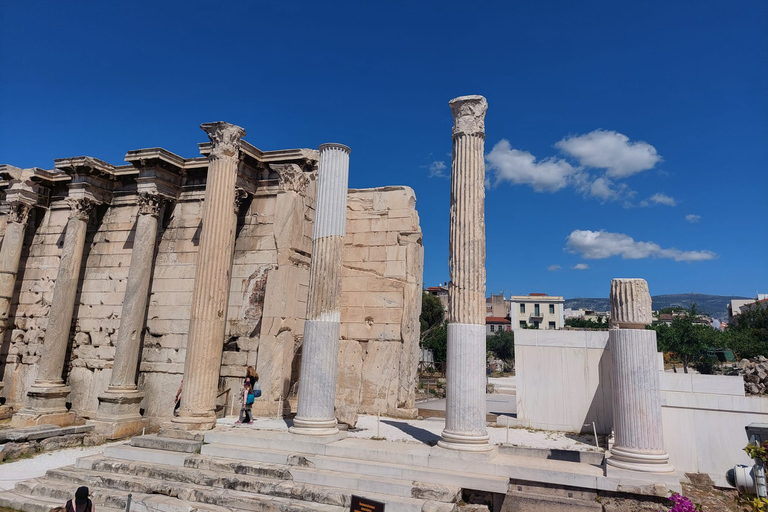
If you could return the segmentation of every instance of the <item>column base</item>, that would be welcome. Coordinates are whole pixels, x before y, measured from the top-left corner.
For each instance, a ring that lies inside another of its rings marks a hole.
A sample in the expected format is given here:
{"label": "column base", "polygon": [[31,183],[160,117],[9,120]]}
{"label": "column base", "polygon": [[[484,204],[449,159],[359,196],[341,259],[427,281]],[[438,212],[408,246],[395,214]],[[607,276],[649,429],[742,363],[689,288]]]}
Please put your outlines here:
{"label": "column base", "polygon": [[167,426],[171,429],[188,431],[199,430],[212,430],[216,425],[217,419],[214,412],[203,415],[187,416],[180,413],[179,416],[172,418],[170,422]]}
{"label": "column base", "polygon": [[73,425],[75,421],[75,414],[67,409],[66,400],[71,390],[69,386],[59,385],[48,385],[36,383],[28,390],[25,406],[18,412],[14,414],[11,420],[11,428],[18,428],[39,425],[55,425],[63,427]]}
{"label": "column base", "polygon": [[99,396],[99,408],[95,418],[86,423],[94,425],[97,433],[104,435],[109,439],[119,439],[132,436],[141,432],[147,425],[147,421],[140,415],[139,407],[144,395],[136,390],[118,391],[111,388]]}
{"label": "column base", "polygon": [[295,417],[293,421],[293,426],[289,428],[289,432],[295,434],[313,436],[328,436],[338,434],[339,430],[336,426],[336,419],[316,419]]}
{"label": "column base", "polygon": [[642,451],[624,447],[614,447],[610,451],[612,457],[606,458],[606,464],[617,468],[634,471],[656,473],[671,473],[675,472],[675,467],[669,464],[669,455],[665,452]]}
{"label": "column base", "polygon": [[476,452],[487,452],[493,450],[495,446],[489,445],[489,435],[471,435],[449,432],[444,430],[441,434],[442,439],[437,442],[437,446],[447,449],[454,450]]}

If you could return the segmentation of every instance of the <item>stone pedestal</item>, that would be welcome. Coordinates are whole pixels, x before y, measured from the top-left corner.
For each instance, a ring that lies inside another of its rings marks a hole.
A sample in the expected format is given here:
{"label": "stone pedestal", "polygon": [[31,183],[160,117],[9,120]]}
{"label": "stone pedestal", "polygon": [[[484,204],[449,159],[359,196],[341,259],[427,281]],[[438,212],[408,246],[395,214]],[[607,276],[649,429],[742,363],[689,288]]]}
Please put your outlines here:
{"label": "stone pedestal", "polygon": [[95,204],[88,199],[70,199],[70,205],[72,212],[66,227],[65,239],[51,305],[42,356],[40,360],[37,379],[28,392],[24,408],[13,416],[12,423],[13,428],[25,426],[43,424],[70,425],[74,420],[74,413],[68,413],[65,403],[70,390],[62,378],[63,368],[72,321],[89,216]]}
{"label": "stone pedestal", "polygon": [[115,356],[109,388],[99,396],[99,406],[96,418],[90,422],[96,426],[96,431],[105,435],[110,439],[126,437],[142,431],[146,424],[139,412],[143,394],[137,391],[136,378],[140,354],[142,337],[153,263],[159,213],[164,199],[158,195],[140,194],[139,199],[139,214],[137,218],[133,249],[116,344]]}
{"label": "stone pedestal", "polygon": [[492,451],[486,427],[485,394],[486,335],[485,328],[485,253],[484,190],[485,167],[484,162],[484,119],[488,104],[483,96],[465,96],[454,99],[450,103],[454,119],[449,244],[449,267],[450,271],[447,352],[446,426],[438,445],[444,448],[468,451]]}
{"label": "stone pedestal", "polygon": [[202,129],[207,132],[212,143],[205,192],[205,199],[191,310],[181,403],[178,416],[172,419],[174,428],[188,430],[212,429],[216,423],[215,408],[224,339],[237,218],[235,185],[238,171],[240,139],[246,134],[243,128],[223,122],[201,124]]}
{"label": "stone pedestal", "polygon": [[611,314],[609,340],[613,371],[612,382],[613,388],[614,445],[611,451],[611,457],[606,460],[609,466],[635,471],[667,473],[675,470],[668,462],[669,456],[664,449],[656,333],[644,327],[652,322],[651,299],[646,281],[641,279],[613,279],[611,285]]}
{"label": "stone pedestal", "polygon": [[323,144],[320,149],[312,258],[310,268],[309,295],[303,342],[298,408],[291,432],[296,434],[315,435],[333,435],[338,433],[334,411],[338,362],[340,327],[340,303],[343,261],[343,248],[346,223],[346,212],[349,157],[349,148],[339,144]]}

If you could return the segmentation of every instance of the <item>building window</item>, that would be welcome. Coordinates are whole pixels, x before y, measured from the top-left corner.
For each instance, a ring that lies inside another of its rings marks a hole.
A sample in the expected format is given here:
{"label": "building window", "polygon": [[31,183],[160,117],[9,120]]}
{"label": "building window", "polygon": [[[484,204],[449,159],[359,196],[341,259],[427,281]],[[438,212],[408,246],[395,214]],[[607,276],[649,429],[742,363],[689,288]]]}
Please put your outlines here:
{"label": "building window", "polygon": [[554,329],[552,330],[556,329],[556,323],[554,322],[549,322],[549,329]]}
{"label": "building window", "polygon": [[535,329],[539,329],[540,322],[538,321],[534,321],[534,327]]}
{"label": "building window", "polygon": [[490,327],[490,331],[493,332],[494,332],[494,327],[496,326],[492,325]]}
{"label": "building window", "polygon": [[520,305],[519,312],[521,313],[525,313],[525,304],[523,303],[521,304]]}
{"label": "building window", "polygon": [[549,313],[553,315],[555,314],[555,306],[552,304],[550,304],[549,307]]}
{"label": "building window", "polygon": [[538,317],[539,315],[540,317],[540,306],[539,304],[535,304],[534,307],[534,316]]}
{"label": "building window", "polygon": [[526,326],[526,321],[522,320],[519,322],[521,330],[522,329],[525,329],[527,325]]}

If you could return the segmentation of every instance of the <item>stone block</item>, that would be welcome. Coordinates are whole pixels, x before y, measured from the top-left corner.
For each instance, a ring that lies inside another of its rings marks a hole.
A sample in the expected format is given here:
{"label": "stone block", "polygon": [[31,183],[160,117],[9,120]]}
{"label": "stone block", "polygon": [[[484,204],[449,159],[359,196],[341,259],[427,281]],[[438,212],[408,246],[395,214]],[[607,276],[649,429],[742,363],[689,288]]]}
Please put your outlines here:
{"label": "stone block", "polygon": [[360,407],[363,360],[362,349],[358,341],[341,339],[339,347],[339,358],[336,388],[335,413],[338,422],[354,427],[357,422],[357,413]]}

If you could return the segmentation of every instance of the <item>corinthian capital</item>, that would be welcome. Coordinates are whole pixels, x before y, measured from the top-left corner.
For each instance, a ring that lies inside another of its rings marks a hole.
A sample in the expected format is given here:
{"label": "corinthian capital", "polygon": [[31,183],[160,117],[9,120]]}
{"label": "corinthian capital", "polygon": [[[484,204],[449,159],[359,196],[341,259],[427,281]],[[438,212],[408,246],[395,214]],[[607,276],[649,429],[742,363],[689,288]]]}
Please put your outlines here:
{"label": "corinthian capital", "polygon": [[14,201],[9,204],[9,208],[8,221],[11,222],[23,224],[26,224],[28,220],[28,216],[31,210],[32,206],[23,202],[19,201]]}
{"label": "corinthian capital", "polygon": [[140,193],[138,198],[139,210],[139,215],[150,215],[157,218],[163,205],[168,199],[160,195],[143,192]]}
{"label": "corinthian capital", "polygon": [[279,180],[279,189],[282,191],[294,191],[299,193],[303,193],[309,183],[309,178],[299,165],[295,164],[271,164],[270,168],[278,174]]}
{"label": "corinthian capital", "polygon": [[485,136],[484,125],[484,118],[488,107],[486,99],[483,96],[477,95],[457,97],[449,102],[454,119],[453,136],[461,134]]}
{"label": "corinthian capital", "polygon": [[245,130],[241,127],[221,121],[219,122],[201,124],[201,129],[207,133],[209,138],[212,143],[212,150],[208,158],[237,157],[240,144],[240,139],[245,136]]}
{"label": "corinthian capital", "polygon": [[93,210],[96,205],[93,201],[87,198],[67,198],[67,202],[70,208],[70,213],[69,218],[76,218],[87,222],[88,221]]}

